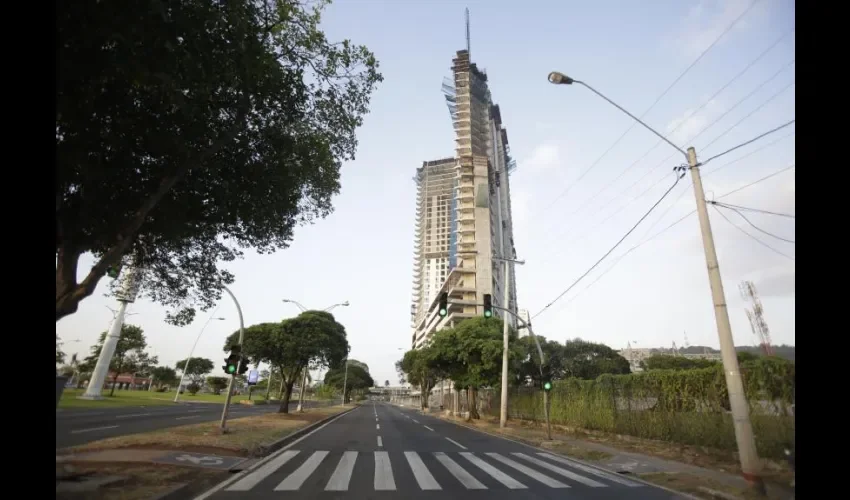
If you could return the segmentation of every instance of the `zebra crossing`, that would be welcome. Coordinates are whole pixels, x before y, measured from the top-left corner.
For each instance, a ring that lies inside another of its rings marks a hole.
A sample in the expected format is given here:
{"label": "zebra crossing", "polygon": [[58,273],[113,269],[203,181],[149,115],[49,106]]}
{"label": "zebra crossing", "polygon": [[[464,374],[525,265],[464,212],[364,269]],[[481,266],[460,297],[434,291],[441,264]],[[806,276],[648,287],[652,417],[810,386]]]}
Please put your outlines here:
{"label": "zebra crossing", "polygon": [[374,491],[397,491],[412,488],[421,491],[452,490],[458,489],[477,490],[497,489],[522,490],[537,487],[560,489],[575,487],[604,488],[615,486],[633,488],[645,486],[640,483],[545,452],[484,453],[476,452],[426,452],[405,451],[401,453],[382,451],[367,452],[349,451],[340,452],[286,450],[225,488],[224,492],[273,491],[277,492],[294,491],[315,489],[334,492],[347,492],[352,486],[352,478],[362,488],[370,471],[372,476],[371,486]]}

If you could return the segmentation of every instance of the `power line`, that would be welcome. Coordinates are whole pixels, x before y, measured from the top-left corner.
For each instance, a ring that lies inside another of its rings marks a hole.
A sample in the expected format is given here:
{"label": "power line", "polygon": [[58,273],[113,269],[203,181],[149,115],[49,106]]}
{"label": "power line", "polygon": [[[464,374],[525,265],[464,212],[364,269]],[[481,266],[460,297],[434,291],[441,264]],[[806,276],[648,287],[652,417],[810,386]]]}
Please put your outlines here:
{"label": "power line", "polygon": [[795,215],[770,211],[748,207],[712,201],[711,203],[724,208],[734,209],[748,211],[770,215],[772,215],[795,219],[796,217]]}
{"label": "power line", "polygon": [[[760,0],[754,0],[736,19],[732,21],[722,33],[680,74],[639,118],[641,121],[693,67],[733,28]],[[606,156],[638,123],[634,121],[621,136],[599,157],[583,173],[548,205],[544,210],[551,208],[558,200],[564,196]]]}
{"label": "power line", "polygon": [[564,291],[531,318],[532,319],[538,316],[550,307],[573,288],[577,284],[594,269],[624,241],[640,224],[666,197],[678,184],[679,181],[685,174],[684,170],[688,167],[677,167],[673,170],[682,170],[681,174],[676,173],[676,179],[674,183],[652,206],[622,238],[612,247],[595,263],[583,274]]}
{"label": "power line", "polygon": [[720,210],[714,207],[718,214],[731,225],[743,233],[747,236],[775,253],[791,260],[795,262],[795,258],[788,255],[774,248],[769,245],[730,221]]}
{"label": "power line", "polygon": [[757,226],[745,216],[739,210],[727,206],[721,205],[711,202],[712,205],[716,207],[719,206],[732,210],[736,213],[742,218],[752,227],[762,233],[766,235],[770,236],[774,238],[788,243],[795,244],[795,241],[783,238],[767,231]]}
{"label": "power line", "polygon": [[754,150],[750,152],[745,155],[724,164],[704,174],[703,178],[716,173],[724,168],[743,160],[779,142],[795,135],[795,132],[792,132]]}
{"label": "power line", "polygon": [[[790,169],[795,168],[795,164],[791,165],[757,180],[750,183],[716,198],[718,199],[726,197],[738,192],[751,186],[773,177]],[[720,169],[718,169],[712,172],[713,173]]]}
{"label": "power line", "polygon": [[[667,135],[671,135],[687,123],[690,118],[700,112],[725,90],[736,81],[788,36],[795,31],[791,30],[782,35],[763,51],[754,59],[749,62],[743,69],[729,80],[723,86],[707,99],[697,108],[685,116],[676,127],[669,131]],[[640,157],[620,172],[620,174],[604,186],[574,211],[564,218],[568,219],[580,212],[589,205],[596,198],[612,186],[633,167],[646,157],[665,141],[659,140],[656,144],[649,149]],[[794,62],[793,60],[782,68],[774,77],[778,75]],[[651,170],[653,171],[668,161],[670,156]],[[627,190],[631,188],[646,176],[646,174],[633,183]],[[692,141],[700,134],[690,139]],[[762,84],[763,85],[773,78],[773,77]],[[755,91],[762,87],[760,85]],[[730,109],[734,109],[737,105]],[[607,154],[607,150],[603,157]]]}
{"label": "power line", "polygon": [[788,122],[764,133],[752,139],[731,148],[723,152],[713,156],[701,164],[704,165],[713,160],[728,153],[745,146],[750,144],[766,136],[776,132],[782,129],[795,123],[795,119],[793,119]]}
{"label": "power line", "polygon": [[[564,305],[565,307],[589,289],[604,276],[608,274],[623,258],[638,248],[648,243],[694,214],[698,211],[695,209],[689,212],[650,237],[644,239],[621,255],[615,259],[611,266],[608,268],[589,284],[568,300]],[[793,167],[793,165],[761,178],[733,191],[720,196],[719,198],[725,197],[738,191],[745,189],[786,171]],[[682,192],[647,231],[646,234],[655,226],[687,191],[687,189]]]}

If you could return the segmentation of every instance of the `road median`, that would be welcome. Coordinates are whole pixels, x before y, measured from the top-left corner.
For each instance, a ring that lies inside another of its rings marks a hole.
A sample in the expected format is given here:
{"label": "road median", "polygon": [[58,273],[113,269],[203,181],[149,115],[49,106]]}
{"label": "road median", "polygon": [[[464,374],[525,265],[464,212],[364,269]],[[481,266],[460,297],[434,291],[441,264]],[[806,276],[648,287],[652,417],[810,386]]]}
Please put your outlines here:
{"label": "road median", "polygon": [[[249,466],[255,458],[268,454],[326,421],[355,408],[349,405],[318,408],[308,408],[302,413],[271,413],[228,420],[228,433],[222,435],[216,422],[181,426],[149,432],[105,439],[57,451],[57,498],[107,500],[115,499],[130,500],[157,498],[166,493],[168,498],[182,498],[195,489],[221,480],[231,472]],[[111,477],[111,482],[98,486],[97,481]],[[87,482],[91,485],[87,490],[82,484]]]}

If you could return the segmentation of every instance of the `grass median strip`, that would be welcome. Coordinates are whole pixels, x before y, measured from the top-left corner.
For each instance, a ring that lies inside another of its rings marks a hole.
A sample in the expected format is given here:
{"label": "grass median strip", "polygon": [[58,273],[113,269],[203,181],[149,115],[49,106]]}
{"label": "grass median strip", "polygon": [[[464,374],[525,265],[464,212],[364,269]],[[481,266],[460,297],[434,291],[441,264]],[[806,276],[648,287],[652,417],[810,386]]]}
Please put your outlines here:
{"label": "grass median strip", "polygon": [[71,468],[74,474],[94,474],[98,476],[119,476],[127,478],[118,484],[105,486],[94,492],[58,494],[56,498],[106,500],[118,499],[129,500],[148,498],[174,488],[179,484],[218,477],[222,472],[186,466],[146,463],[167,451],[177,451],[201,453],[212,455],[247,457],[260,453],[270,444],[302,428],[347,410],[352,407],[333,406],[321,408],[307,408],[304,413],[271,413],[228,420],[228,433],[220,434],[217,422],[212,422],[181,426],[144,433],[108,438],[58,451],[63,455],[63,463],[57,467]]}

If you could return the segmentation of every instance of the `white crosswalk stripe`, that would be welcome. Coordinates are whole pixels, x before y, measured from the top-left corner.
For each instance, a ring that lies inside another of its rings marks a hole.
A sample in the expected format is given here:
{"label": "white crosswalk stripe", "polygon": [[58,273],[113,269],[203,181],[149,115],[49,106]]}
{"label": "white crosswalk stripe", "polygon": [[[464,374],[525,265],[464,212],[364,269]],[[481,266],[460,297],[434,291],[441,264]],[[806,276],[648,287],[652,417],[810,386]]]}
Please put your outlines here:
{"label": "white crosswalk stripe", "polygon": [[[561,489],[579,487],[605,488],[611,485],[584,476],[569,469],[576,469],[614,483],[631,487],[638,487],[643,485],[591,467],[548,453],[539,453],[535,456],[519,452],[510,453],[512,459],[500,453],[484,452],[445,452],[423,453],[411,451],[403,452],[404,460],[394,452],[376,451],[365,453],[374,455],[374,466],[373,487],[375,491],[397,491],[397,478],[394,474],[392,460],[399,460],[395,467],[407,467],[409,471],[396,471],[408,476],[411,472],[416,484],[412,487],[422,491],[433,491],[462,488],[473,490],[504,487],[510,489],[529,489],[526,485],[508,474],[513,470],[532,479],[546,487]],[[320,476],[310,480],[315,475],[326,459],[331,462],[321,469],[321,474],[328,474],[332,465],[333,471],[324,487],[325,491],[345,492],[349,490],[357,461],[361,454],[356,451],[335,452],[323,451],[314,451],[303,454],[305,458],[293,461],[301,452],[294,450],[286,450],[230,485],[225,491],[245,492],[253,489],[270,478],[280,482],[274,487],[274,491],[298,491],[308,484],[308,488],[319,487],[316,483]],[[477,471],[478,478],[449,455],[463,456],[463,463],[474,466],[471,471]],[[545,474],[540,470],[552,472],[576,484],[567,484]],[[479,479],[485,477],[492,481],[490,487]],[[358,475],[362,475],[365,471],[361,462]],[[287,471],[282,475],[277,472],[285,466]],[[409,483],[401,482],[402,487],[410,488]]]}

